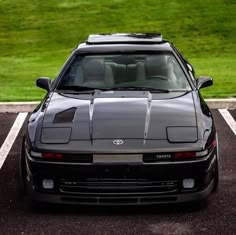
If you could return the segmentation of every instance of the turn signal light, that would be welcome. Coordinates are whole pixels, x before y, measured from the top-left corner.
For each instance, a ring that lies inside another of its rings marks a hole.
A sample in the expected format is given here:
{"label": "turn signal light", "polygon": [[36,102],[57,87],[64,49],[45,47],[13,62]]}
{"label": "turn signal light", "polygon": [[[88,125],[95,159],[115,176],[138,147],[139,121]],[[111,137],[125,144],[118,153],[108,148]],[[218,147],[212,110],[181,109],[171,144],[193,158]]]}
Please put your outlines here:
{"label": "turn signal light", "polygon": [[213,140],[212,144],[211,142],[211,147],[216,147],[217,145],[217,141],[215,140]]}
{"label": "turn signal light", "polygon": [[62,159],[63,157],[63,155],[59,153],[42,153],[42,158],[49,159]]}
{"label": "turn signal light", "polygon": [[53,189],[54,187],[54,180],[50,179],[43,179],[42,182],[42,187],[45,189]]}
{"label": "turn signal light", "polygon": [[176,152],[178,153],[174,153],[174,159],[178,160],[179,159],[184,159],[195,158],[196,156],[196,152]]}
{"label": "turn signal light", "polygon": [[207,156],[207,154],[209,154],[211,150],[217,146],[217,140],[213,140],[208,149],[203,150],[205,151],[193,152],[194,151],[190,152],[191,151],[185,152],[178,152],[173,154],[173,158],[176,160],[184,160],[197,158]]}
{"label": "turn signal light", "polygon": [[194,188],[195,184],[195,180],[192,178],[188,178],[190,179],[183,179],[183,188],[186,189],[190,189]]}

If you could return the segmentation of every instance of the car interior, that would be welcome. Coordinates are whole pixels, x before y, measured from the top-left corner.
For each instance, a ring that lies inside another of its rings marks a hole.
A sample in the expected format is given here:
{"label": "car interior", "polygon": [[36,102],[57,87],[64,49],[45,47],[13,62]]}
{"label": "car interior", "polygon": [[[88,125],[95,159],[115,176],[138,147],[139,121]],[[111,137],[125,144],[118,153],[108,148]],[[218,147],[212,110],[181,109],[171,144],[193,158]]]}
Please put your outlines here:
{"label": "car interior", "polygon": [[126,54],[124,55],[98,55],[80,56],[69,66],[59,86],[81,86],[97,88],[107,88],[123,86],[149,86],[161,89],[184,89],[189,88],[188,82],[180,66],[172,55],[159,54],[141,55],[134,55]]}

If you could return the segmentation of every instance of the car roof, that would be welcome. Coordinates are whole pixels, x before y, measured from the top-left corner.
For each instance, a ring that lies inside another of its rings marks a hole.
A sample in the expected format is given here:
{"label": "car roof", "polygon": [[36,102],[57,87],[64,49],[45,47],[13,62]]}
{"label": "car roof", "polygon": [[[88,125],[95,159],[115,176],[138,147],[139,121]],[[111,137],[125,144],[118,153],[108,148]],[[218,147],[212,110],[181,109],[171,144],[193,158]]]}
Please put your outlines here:
{"label": "car roof", "polygon": [[163,39],[161,33],[118,33],[114,34],[95,34],[89,35],[88,40],[78,45],[77,50],[81,52],[98,52],[102,51],[106,52],[111,51],[109,52],[116,51],[127,51],[131,50],[134,51],[149,51],[166,50],[171,51],[172,47],[168,41]]}

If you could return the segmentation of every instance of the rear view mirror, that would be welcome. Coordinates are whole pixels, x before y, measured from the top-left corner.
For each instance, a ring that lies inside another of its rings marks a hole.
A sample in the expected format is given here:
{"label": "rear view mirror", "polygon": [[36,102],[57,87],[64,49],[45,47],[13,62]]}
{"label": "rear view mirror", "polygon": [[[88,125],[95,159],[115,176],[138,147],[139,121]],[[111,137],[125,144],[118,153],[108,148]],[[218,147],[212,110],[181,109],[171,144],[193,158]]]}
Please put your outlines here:
{"label": "rear view mirror", "polygon": [[51,82],[50,78],[46,77],[41,77],[36,80],[36,85],[39,87],[48,91],[50,91],[50,88]]}
{"label": "rear view mirror", "polygon": [[197,78],[197,89],[202,89],[200,88],[208,87],[212,85],[213,85],[213,79],[211,77],[205,76],[201,76]]}

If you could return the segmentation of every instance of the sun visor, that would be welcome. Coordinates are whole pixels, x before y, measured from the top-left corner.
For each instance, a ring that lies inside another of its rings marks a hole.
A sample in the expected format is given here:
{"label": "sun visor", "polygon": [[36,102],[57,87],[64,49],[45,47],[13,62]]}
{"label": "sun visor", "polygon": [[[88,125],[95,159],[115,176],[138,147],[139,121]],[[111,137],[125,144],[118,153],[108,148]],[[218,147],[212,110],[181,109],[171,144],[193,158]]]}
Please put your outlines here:
{"label": "sun visor", "polygon": [[167,137],[169,142],[178,143],[176,142],[181,142],[192,143],[197,141],[197,128],[195,127],[167,127]]}
{"label": "sun visor", "polygon": [[45,144],[65,144],[69,142],[71,134],[71,128],[42,128],[41,137],[41,142]]}

